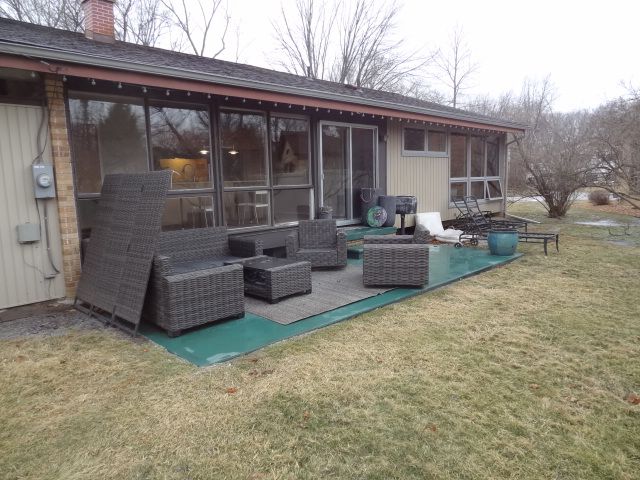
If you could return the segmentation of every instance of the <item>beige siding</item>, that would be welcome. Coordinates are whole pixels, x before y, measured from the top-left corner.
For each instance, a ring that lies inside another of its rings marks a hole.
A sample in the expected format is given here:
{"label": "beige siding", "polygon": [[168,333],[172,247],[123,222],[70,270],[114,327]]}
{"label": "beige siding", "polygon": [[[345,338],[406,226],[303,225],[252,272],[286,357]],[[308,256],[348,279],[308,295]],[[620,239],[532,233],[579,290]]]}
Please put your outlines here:
{"label": "beige siding", "polygon": [[[38,133],[42,111],[39,107],[0,104],[0,304],[0,308],[8,307],[63,297],[64,293],[64,281],[61,273],[50,279],[44,277],[54,273],[47,257],[44,228],[41,229],[41,241],[31,244],[19,244],[17,240],[16,225],[28,222],[37,224],[39,220],[34,194],[30,166],[37,154],[36,137]],[[47,201],[53,258],[58,269],[62,268],[58,215],[55,200],[40,200],[40,214],[44,217],[44,202]],[[47,143],[43,158],[45,163],[51,164],[50,142]],[[46,128],[43,137],[48,135]]]}
{"label": "beige siding", "polygon": [[[449,206],[449,157],[402,156],[402,125],[396,121],[390,121],[388,125],[387,154],[387,166],[388,170],[387,183],[387,191],[389,195],[412,195],[417,197],[419,212],[439,211],[443,220],[452,219],[458,214],[457,210]],[[502,202],[498,200],[485,203],[481,208],[499,213],[502,208]],[[413,216],[407,215],[407,226],[415,225]],[[396,220],[396,226],[400,223],[399,215]]]}
{"label": "beige siding", "polygon": [[[412,195],[417,197],[419,212],[439,211],[443,219],[449,218],[448,193],[449,157],[442,157],[402,156],[402,126],[397,122],[388,122],[387,156],[388,174],[387,192],[391,195]],[[407,225],[412,226],[414,222],[412,216],[407,216]],[[399,225],[399,216],[396,221]]]}

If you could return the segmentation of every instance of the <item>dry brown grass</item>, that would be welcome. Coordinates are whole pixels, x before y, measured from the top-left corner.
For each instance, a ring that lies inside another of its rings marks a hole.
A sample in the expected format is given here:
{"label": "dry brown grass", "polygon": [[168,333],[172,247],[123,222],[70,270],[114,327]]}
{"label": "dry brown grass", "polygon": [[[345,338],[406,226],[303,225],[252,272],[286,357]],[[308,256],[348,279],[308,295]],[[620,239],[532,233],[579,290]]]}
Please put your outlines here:
{"label": "dry brown grass", "polygon": [[640,467],[640,407],[623,401],[628,391],[640,392],[640,314],[638,303],[640,248],[611,246],[597,238],[571,237],[571,232],[562,239],[562,253],[543,256],[540,245],[521,246],[528,254],[520,261],[442,289],[279,344],[229,364],[203,369],[194,368],[149,343],[134,343],[111,331],[72,334],[65,337],[7,341],[0,343],[0,470],[4,478],[167,478],[171,479],[390,478],[637,478]]}
{"label": "dry brown grass", "polygon": [[594,205],[590,202],[584,201],[576,202],[577,206],[597,212],[606,214],[610,213],[622,215],[626,215],[640,218],[640,209],[635,208],[629,203],[617,201],[613,201],[607,205]]}

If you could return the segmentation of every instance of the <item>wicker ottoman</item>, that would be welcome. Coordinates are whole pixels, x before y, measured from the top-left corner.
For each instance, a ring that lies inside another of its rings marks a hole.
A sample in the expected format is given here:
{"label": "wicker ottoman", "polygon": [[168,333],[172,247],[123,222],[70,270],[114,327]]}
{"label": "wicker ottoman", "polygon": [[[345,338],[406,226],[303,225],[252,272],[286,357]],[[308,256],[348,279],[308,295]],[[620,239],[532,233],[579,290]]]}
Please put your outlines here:
{"label": "wicker ottoman", "polygon": [[297,294],[311,293],[311,263],[307,261],[290,260],[270,257],[264,257],[242,262],[244,270],[244,284],[245,294],[261,298],[275,304],[283,298]]}

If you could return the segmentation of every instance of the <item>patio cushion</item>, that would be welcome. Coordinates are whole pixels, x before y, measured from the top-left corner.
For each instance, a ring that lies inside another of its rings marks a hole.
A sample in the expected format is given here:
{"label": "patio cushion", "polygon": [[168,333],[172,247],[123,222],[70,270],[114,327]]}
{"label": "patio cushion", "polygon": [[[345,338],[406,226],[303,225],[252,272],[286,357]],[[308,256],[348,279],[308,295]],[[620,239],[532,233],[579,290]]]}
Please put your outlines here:
{"label": "patio cushion", "polygon": [[449,243],[458,243],[460,236],[463,232],[463,231],[450,228],[445,230],[442,224],[441,217],[439,212],[427,212],[425,213],[420,213],[416,214],[416,229],[425,229],[429,231],[431,235],[434,235],[437,240]]}
{"label": "patio cushion", "polygon": [[441,235],[444,231],[440,214],[439,212],[427,212],[425,213],[419,213],[415,215],[416,228],[424,229],[428,230],[433,235]]}

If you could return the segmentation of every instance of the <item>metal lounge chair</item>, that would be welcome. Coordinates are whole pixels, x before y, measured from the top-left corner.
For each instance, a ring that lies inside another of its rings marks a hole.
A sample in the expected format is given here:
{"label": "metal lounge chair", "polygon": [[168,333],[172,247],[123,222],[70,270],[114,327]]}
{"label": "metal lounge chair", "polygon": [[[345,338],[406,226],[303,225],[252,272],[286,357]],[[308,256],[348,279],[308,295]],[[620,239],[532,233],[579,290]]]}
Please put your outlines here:
{"label": "metal lounge chair", "polygon": [[546,232],[528,232],[528,222],[523,220],[509,219],[494,219],[486,215],[487,212],[481,211],[476,197],[472,196],[467,196],[453,200],[460,213],[458,217],[458,224],[464,232],[460,237],[461,241],[467,240],[473,245],[477,245],[479,239],[485,239],[490,231],[494,230],[514,230],[518,231],[518,241],[528,243],[543,243],[545,256],[548,254],[547,246],[549,242],[554,242],[557,250],[559,253],[559,234]]}
{"label": "metal lounge chair", "polygon": [[[459,214],[456,220],[456,227],[460,229],[464,232],[460,237],[460,241],[469,241],[470,244],[477,245],[480,239],[486,239],[487,234],[493,230],[516,230],[520,233],[527,233],[527,222],[522,220],[494,219],[490,216],[491,212],[481,210],[476,197],[472,196],[465,196],[452,200],[458,210]],[[523,228],[524,232],[519,231]]]}

